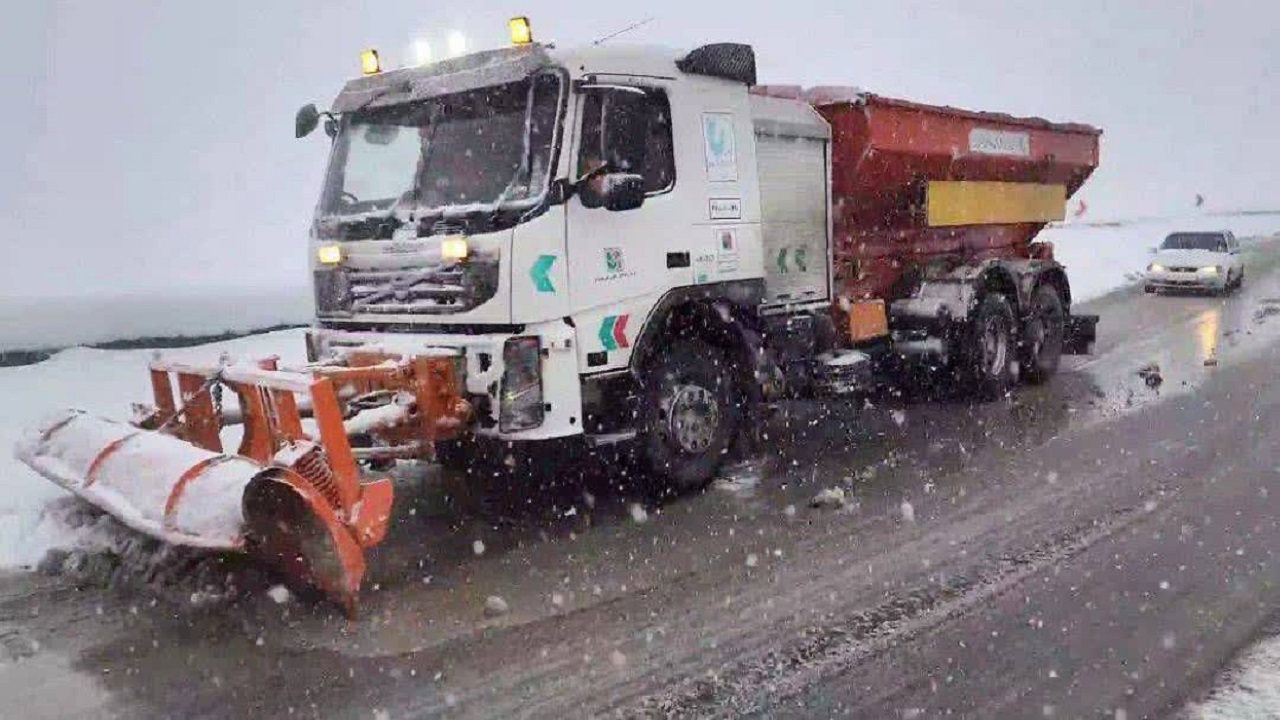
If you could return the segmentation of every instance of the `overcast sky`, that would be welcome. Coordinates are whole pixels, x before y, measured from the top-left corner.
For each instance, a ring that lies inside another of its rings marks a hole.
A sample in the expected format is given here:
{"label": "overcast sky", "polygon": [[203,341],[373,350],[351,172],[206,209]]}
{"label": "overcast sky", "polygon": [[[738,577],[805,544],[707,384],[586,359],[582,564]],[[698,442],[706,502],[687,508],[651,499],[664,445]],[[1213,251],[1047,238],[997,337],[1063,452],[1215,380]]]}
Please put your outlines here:
{"label": "overcast sky", "polygon": [[655,20],[626,39],[688,47],[710,41],[747,41],[756,46],[762,83],[847,84],[911,99],[1093,123],[1105,129],[1103,168],[1083,193],[1095,215],[1132,216],[1186,211],[1198,191],[1216,208],[1280,208],[1280,3],[1269,0],[1009,2],[990,0],[746,3],[659,1],[624,3],[383,0],[360,2],[225,0],[204,3],[143,0],[10,2],[0,34],[0,108],[0,241],[7,255],[0,264],[0,286],[10,295],[136,293],[165,289],[306,284],[306,231],[327,152],[323,133],[299,142],[292,138],[293,113],[305,101],[325,105],[358,66],[358,50],[375,45],[392,64],[404,58],[415,37],[441,42],[452,28],[466,32],[474,47],[503,45],[509,15],[529,14],[539,39],[579,45],[650,16]]}

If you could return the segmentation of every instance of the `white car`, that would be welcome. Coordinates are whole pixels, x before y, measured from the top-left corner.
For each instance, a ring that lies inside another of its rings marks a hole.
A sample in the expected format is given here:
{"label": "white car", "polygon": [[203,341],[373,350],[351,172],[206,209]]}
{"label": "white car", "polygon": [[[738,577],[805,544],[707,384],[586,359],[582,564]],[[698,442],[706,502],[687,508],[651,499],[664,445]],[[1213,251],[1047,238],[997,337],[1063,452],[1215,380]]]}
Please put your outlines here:
{"label": "white car", "polygon": [[1147,269],[1144,288],[1148,293],[1175,289],[1204,290],[1222,293],[1228,292],[1242,286],[1244,278],[1244,267],[1238,241],[1230,231],[1209,232],[1177,232],[1169,235],[1158,249],[1153,250],[1154,256]]}

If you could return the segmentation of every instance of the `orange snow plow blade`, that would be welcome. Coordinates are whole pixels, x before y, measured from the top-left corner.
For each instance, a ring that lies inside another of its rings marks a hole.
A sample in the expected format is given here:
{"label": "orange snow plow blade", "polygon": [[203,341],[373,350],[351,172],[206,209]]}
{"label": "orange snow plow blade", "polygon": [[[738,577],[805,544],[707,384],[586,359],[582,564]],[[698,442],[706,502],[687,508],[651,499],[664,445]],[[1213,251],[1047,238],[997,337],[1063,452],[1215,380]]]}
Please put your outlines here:
{"label": "orange snow plow blade", "polygon": [[[277,567],[297,584],[316,586],[353,616],[366,565],[364,550],[383,541],[392,514],[393,490],[388,478],[362,481],[360,460],[430,459],[436,440],[452,438],[471,418],[452,357],[401,359],[397,356],[351,354],[344,365],[323,365],[300,371],[278,371],[275,361],[202,368],[155,362],[150,367],[155,404],[132,424],[103,419],[72,410],[53,417],[20,443],[17,454],[28,466],[138,531],[172,544],[215,550],[250,553]],[[243,435],[237,453],[224,453],[221,435],[225,418],[237,419],[220,408],[223,387],[238,396]],[[368,447],[352,448],[352,438],[358,438]]]}

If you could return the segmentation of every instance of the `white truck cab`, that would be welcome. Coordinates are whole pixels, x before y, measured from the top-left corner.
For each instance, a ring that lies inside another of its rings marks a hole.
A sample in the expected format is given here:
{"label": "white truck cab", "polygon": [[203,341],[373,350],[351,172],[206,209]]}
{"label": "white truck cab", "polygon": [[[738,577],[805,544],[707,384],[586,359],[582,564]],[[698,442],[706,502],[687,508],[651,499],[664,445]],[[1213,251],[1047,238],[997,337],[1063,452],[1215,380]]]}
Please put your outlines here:
{"label": "white truck cab", "polygon": [[[581,435],[610,439],[635,435],[644,415],[637,391],[646,367],[661,365],[676,336],[693,349],[708,344],[691,330],[709,323],[730,326],[733,315],[805,313],[828,306],[831,300],[827,125],[806,103],[750,96],[755,58],[746,45],[710,45],[686,54],[662,48],[612,45],[567,51],[530,44],[409,69],[367,75],[347,84],[332,106],[327,125],[335,142],[311,237],[317,320],[311,343],[314,356],[374,344],[407,353],[455,352],[464,366],[465,392],[481,410],[476,433],[515,442]],[[710,389],[688,380],[658,401],[669,435],[697,455],[722,455],[731,437],[715,428],[738,408],[707,406]],[[702,382],[738,384],[726,371]],[[771,185],[770,204],[761,204],[761,184]]]}

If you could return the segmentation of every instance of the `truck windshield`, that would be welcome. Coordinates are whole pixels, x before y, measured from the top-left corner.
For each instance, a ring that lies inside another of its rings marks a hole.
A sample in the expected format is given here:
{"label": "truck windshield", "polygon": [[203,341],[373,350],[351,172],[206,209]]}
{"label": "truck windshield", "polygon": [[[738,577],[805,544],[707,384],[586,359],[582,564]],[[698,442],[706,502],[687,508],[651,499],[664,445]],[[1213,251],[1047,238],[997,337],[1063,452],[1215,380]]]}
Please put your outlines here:
{"label": "truck windshield", "polygon": [[337,218],[400,215],[399,210],[412,211],[416,216],[494,214],[502,210],[525,210],[537,206],[549,183],[560,108],[561,77],[544,72],[527,80],[408,104],[354,112],[345,117],[333,152],[320,214]]}
{"label": "truck windshield", "polygon": [[1224,236],[1217,233],[1175,233],[1167,237],[1160,248],[1166,250],[1200,250],[1216,252],[1225,252],[1227,248]]}

